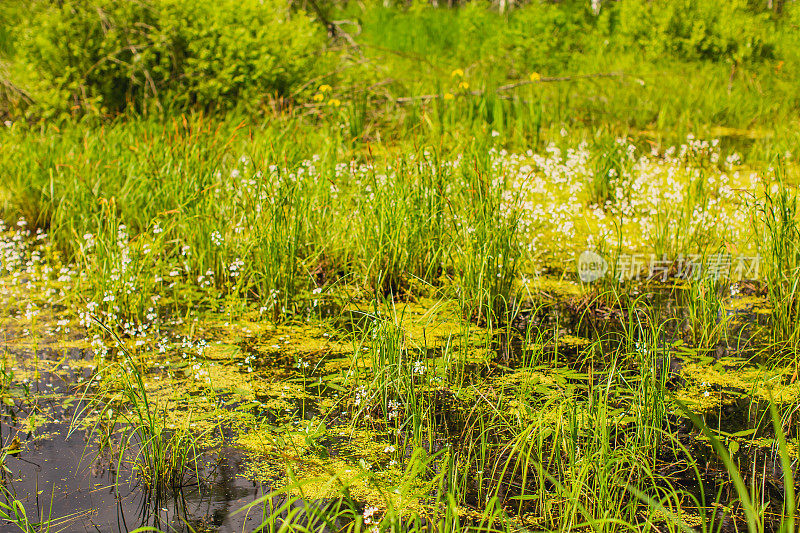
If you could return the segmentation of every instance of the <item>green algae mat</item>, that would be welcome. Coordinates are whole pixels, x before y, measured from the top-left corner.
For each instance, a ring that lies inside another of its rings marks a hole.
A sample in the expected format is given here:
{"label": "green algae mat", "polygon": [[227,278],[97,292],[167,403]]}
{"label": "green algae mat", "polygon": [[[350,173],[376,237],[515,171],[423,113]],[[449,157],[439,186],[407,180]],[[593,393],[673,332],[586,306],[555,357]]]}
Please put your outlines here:
{"label": "green algae mat", "polygon": [[171,191],[172,204],[157,205],[146,186],[114,197],[84,198],[80,184],[62,190],[61,222],[47,227],[20,217],[2,227],[0,410],[3,476],[0,518],[24,531],[200,531],[315,530],[785,531],[793,519],[800,393],[796,288],[800,259],[795,195],[782,168],[748,169],[733,155],[722,156],[716,143],[690,139],[683,146],[644,153],[621,139],[611,159],[584,146],[549,148],[543,155],[495,150],[441,160],[428,153],[383,162],[305,160],[282,167],[262,153],[215,161],[215,171]]}

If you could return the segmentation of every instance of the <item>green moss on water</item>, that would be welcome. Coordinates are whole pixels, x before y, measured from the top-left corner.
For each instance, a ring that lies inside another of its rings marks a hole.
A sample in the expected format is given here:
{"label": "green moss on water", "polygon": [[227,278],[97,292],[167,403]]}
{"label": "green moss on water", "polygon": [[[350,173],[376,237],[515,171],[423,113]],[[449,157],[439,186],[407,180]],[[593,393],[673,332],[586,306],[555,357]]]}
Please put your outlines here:
{"label": "green moss on water", "polygon": [[[590,346],[602,348],[587,331],[578,334],[563,322],[538,342],[519,343],[539,358],[523,367],[514,356],[506,360],[497,346],[525,338],[517,331],[490,331],[463,319],[458,301],[423,298],[380,305],[377,310],[365,301],[344,304],[340,317],[275,324],[262,314],[233,306],[224,313],[205,311],[193,321],[171,325],[169,333],[207,341],[202,351],[173,339],[160,351],[150,340],[140,345],[137,338],[122,339],[142,373],[149,403],[168,429],[190,433],[200,448],[236,447],[246,455],[246,469],[240,474],[275,489],[291,486],[291,493],[311,500],[339,496],[345,487],[357,502],[384,510],[391,506],[404,512],[430,510],[434,468],[412,472],[415,452],[437,449],[445,458],[449,444],[473,439],[479,421],[490,421],[490,444],[501,448],[522,430],[550,439],[555,433],[574,429],[575,439],[592,435],[596,401],[608,401],[603,412],[607,425],[621,432],[634,431],[640,419],[631,405],[640,369],[623,367],[609,384],[608,399],[598,393],[583,357]],[[792,380],[794,367],[762,368],[743,358],[714,359],[688,343],[674,353],[687,361],[679,373],[685,381],[669,392],[692,408],[708,414],[744,399],[764,403],[771,395],[782,406],[800,401],[800,383]],[[28,353],[43,345],[59,349],[88,348],[88,342],[79,338],[77,320],[70,318],[71,335],[43,335],[61,319],[49,311],[30,321],[6,319],[0,326],[15,331],[29,330],[30,335],[10,340],[6,366],[15,369],[12,383],[38,379],[44,372],[61,373],[67,358],[36,359]],[[96,376],[95,397],[112,405],[117,421],[130,420],[130,408],[118,399],[126,362],[109,338],[105,339],[113,350],[103,359],[92,357],[67,364]],[[531,294],[550,303],[584,295],[584,287],[564,279],[541,277],[530,282]],[[372,334],[392,331],[396,327],[402,372],[376,366]],[[393,401],[405,400],[412,391],[415,404],[401,407],[399,419],[389,417],[380,402],[378,391]],[[731,308],[745,315],[765,306],[763,297],[733,298]],[[54,437],[40,433],[49,413],[42,410],[20,422],[40,439]],[[420,411],[419,436],[413,436],[408,426],[398,427],[415,406]],[[81,421],[86,430],[106,421],[101,413],[88,413]],[[571,354],[544,363],[545,355],[555,350]],[[382,386],[378,378],[392,370],[392,381]],[[362,390],[372,396],[355,401]],[[418,372],[411,369],[416,362],[425,368]]]}
{"label": "green moss on water", "polygon": [[794,366],[784,367],[766,368],[755,366],[745,360],[737,358],[724,358],[718,361],[686,363],[681,373],[687,379],[687,386],[678,391],[676,397],[687,405],[702,411],[711,411],[725,404],[729,404],[740,398],[747,398],[767,402],[771,399],[780,404],[791,404],[800,401],[800,381],[793,380]]}

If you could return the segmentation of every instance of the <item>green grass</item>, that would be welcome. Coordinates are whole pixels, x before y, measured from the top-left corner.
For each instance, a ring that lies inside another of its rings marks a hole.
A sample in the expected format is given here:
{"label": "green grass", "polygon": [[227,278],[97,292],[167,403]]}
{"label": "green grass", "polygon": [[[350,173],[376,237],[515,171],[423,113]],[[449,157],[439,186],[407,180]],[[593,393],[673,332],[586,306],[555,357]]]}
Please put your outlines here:
{"label": "green grass", "polygon": [[[106,445],[122,430],[119,464],[129,457],[154,505],[198,477],[202,453],[220,446],[222,419],[255,467],[246,474],[272,487],[240,512],[259,517],[263,530],[434,531],[717,532],[726,524],[751,532],[795,530],[794,463],[797,459],[798,261],[797,164],[797,94],[796,5],[781,14],[734,2],[717,14],[708,1],[650,11],[650,3],[622,0],[592,15],[582,3],[529,4],[502,14],[474,3],[447,10],[414,3],[404,8],[373,4],[324,7],[333,20],[346,20],[357,47],[334,40],[311,65],[306,84],[291,93],[271,95],[255,106],[231,101],[227,115],[195,107],[163,112],[142,104],[111,117],[79,109],[44,122],[48,109],[4,103],[11,125],[0,127],[0,215],[3,219],[3,298],[13,327],[39,335],[63,315],[96,356],[84,421]],[[686,270],[686,260],[708,265],[718,254],[761,255],[760,269],[732,280]],[[575,258],[592,249],[608,262],[608,274],[595,284],[578,281]],[[17,35],[0,29],[1,83],[25,66],[14,52]],[[27,520],[24,506],[11,497],[0,511],[25,531],[48,530]],[[3,391],[17,390],[21,377],[4,366]],[[196,428],[181,413],[203,409]]]}

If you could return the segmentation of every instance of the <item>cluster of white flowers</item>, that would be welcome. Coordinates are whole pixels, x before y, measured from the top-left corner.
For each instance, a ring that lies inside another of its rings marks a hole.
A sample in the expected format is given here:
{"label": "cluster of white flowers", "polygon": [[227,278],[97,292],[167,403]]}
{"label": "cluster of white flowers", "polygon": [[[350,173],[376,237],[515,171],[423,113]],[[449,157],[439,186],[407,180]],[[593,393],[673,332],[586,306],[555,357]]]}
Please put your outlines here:
{"label": "cluster of white flowers", "polygon": [[[43,230],[31,230],[27,221],[20,218],[12,228],[0,221],[0,270],[8,275],[0,286],[1,295],[12,297],[18,290],[36,290],[48,299],[44,303],[28,298],[13,309],[13,316],[25,322],[23,332],[28,334],[52,304],[67,295],[78,284],[90,278],[96,288],[94,299],[73,315],[59,317],[46,326],[52,335],[75,334],[75,328],[86,328],[92,348],[102,357],[109,355],[110,346],[92,318],[117,329],[135,347],[149,346],[158,353],[176,351],[189,360],[202,355],[207,343],[170,333],[184,318],[169,319],[161,301],[172,301],[170,289],[192,285],[206,292],[235,278],[240,285],[247,274],[252,251],[243,245],[260,230],[251,217],[259,212],[306,217],[327,209],[359,232],[384,231],[360,223],[364,213],[392,210],[411,197],[422,205],[431,205],[451,196],[465,200],[475,197],[474,169],[459,154],[444,161],[427,152],[376,168],[374,162],[345,161],[330,169],[316,156],[286,169],[270,164],[263,173],[245,156],[225,172],[233,180],[220,180],[214,191],[222,207],[219,222],[208,238],[223,256],[203,264],[204,274],[193,269],[192,246],[176,238],[166,250],[159,245],[164,223],[154,219],[143,233],[132,237],[124,224],[111,229],[94,228],[75,239],[82,257],[80,265],[48,264],[48,236]],[[719,142],[699,140],[690,135],[684,144],[662,150],[654,147],[643,153],[627,140],[620,138],[614,146],[614,165],[598,165],[598,156],[584,143],[571,147],[551,143],[540,155],[531,151],[515,153],[493,147],[488,155],[486,188],[497,195],[497,215],[517,227],[516,238],[545,261],[573,259],[575,250],[587,245],[650,251],[657,239],[683,231],[687,238],[722,232],[728,242],[742,241],[752,230],[742,196],[753,191],[771,175],[743,172],[738,154],[722,155]],[[292,214],[286,209],[284,190],[289,185],[298,197],[313,190],[325,204]],[[443,209],[444,224],[468,235],[476,231],[476,223],[464,209]],[[511,259],[498,253],[491,256],[492,276],[504,277]],[[284,304],[276,287],[264,299],[259,310],[264,315]],[[365,404],[369,395],[364,388],[356,390],[353,401],[357,407]],[[424,361],[412,361],[411,373],[420,376],[428,372]],[[208,369],[195,361],[194,378],[206,382]],[[390,400],[388,419],[398,418],[404,406]],[[248,372],[254,372],[253,356],[246,356],[241,366]],[[306,370],[310,362],[299,359],[296,367]],[[282,350],[288,341],[278,340],[272,348]],[[323,286],[313,289],[314,297],[324,292]],[[732,297],[740,290],[736,284],[730,288]],[[597,196],[602,185],[605,196]]]}
{"label": "cluster of white flowers", "polygon": [[197,277],[197,283],[200,288],[206,288],[210,287],[214,285],[214,271],[209,269],[203,274]]}
{"label": "cluster of white flowers", "polygon": [[229,267],[230,277],[237,277],[240,271],[245,265],[244,260],[238,258],[230,263]]}
{"label": "cluster of white flowers", "polygon": [[388,409],[389,411],[387,415],[388,419],[391,420],[398,418],[403,408],[403,406],[401,402],[393,400],[388,400]]}
{"label": "cluster of white flowers", "polygon": [[368,391],[364,386],[360,386],[355,392],[354,401],[354,407],[361,407],[363,403],[367,403],[365,401],[368,397]]}
{"label": "cluster of white flowers", "polygon": [[375,516],[379,509],[373,506],[369,506],[365,508],[362,514],[362,517],[365,525],[371,525],[376,523],[377,519]]}

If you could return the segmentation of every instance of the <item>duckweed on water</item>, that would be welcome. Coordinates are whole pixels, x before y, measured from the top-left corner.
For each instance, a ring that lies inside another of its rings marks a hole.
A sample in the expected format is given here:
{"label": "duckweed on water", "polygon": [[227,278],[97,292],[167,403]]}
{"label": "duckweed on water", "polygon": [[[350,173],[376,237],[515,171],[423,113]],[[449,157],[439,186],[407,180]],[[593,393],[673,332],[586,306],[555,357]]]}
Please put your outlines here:
{"label": "duckweed on water", "polygon": [[[200,181],[179,194],[179,208],[129,213],[134,197],[104,198],[62,225],[31,230],[23,218],[2,230],[2,425],[7,467],[23,506],[31,506],[37,494],[22,463],[43,460],[42,449],[79,450],[122,507],[112,513],[104,503],[96,527],[108,529],[117,518],[168,530],[185,521],[247,530],[279,519],[269,510],[279,496],[307,508],[345,502],[344,523],[390,528],[474,527],[614,530],[657,523],[670,530],[750,519],[738,502],[759,497],[766,503],[759,522],[776,531],[789,499],[776,466],[779,453],[797,460],[796,406],[800,404],[796,343],[768,336],[781,304],[752,267],[735,279],[686,276],[680,253],[700,263],[728,249],[757,254],[758,205],[775,173],[745,170],[733,154],[724,159],[716,144],[690,139],[680,147],[643,153],[626,139],[616,144],[624,163],[609,180],[608,196],[599,203],[589,145],[549,146],[544,155],[496,149],[441,158],[425,151],[398,161],[273,160],[264,152],[212,161],[214,181]],[[610,271],[594,284],[579,279],[574,257],[588,247],[604,257]],[[751,486],[743,495],[708,432],[725,442]],[[776,407],[784,442],[769,424],[771,401]],[[69,509],[70,497],[59,485],[56,509]],[[654,260],[662,261],[658,277],[648,270]],[[199,511],[208,500],[216,511]]]}

